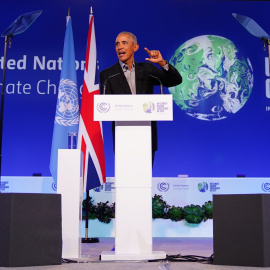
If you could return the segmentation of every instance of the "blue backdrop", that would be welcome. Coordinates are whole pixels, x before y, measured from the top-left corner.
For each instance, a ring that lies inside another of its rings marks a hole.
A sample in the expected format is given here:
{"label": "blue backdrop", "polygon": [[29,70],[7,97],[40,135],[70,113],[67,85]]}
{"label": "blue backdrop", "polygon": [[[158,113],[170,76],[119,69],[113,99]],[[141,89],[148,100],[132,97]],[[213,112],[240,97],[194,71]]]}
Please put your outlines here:
{"label": "blue backdrop", "polygon": [[[59,64],[62,57],[67,13],[69,7],[71,8],[76,58],[79,64],[77,72],[78,86],[82,86],[83,76],[83,62],[85,57],[90,5],[92,5],[94,13],[99,67],[100,71],[117,62],[114,46],[115,38],[120,31],[130,31],[136,33],[140,47],[134,58],[138,61],[144,61],[146,54],[143,47],[160,50],[164,58],[170,60],[176,49],[186,41],[200,35],[217,35],[231,40],[243,55],[250,60],[253,69],[254,85],[248,101],[238,112],[222,120],[214,121],[205,121],[196,119],[188,115],[174,104],[174,122],[158,122],[159,147],[153,169],[153,177],[174,177],[181,173],[194,177],[234,177],[238,174],[244,174],[249,177],[268,177],[270,173],[269,159],[270,149],[270,94],[266,84],[269,74],[265,64],[268,54],[259,38],[252,36],[233,17],[232,12],[252,17],[266,32],[270,32],[269,18],[270,2],[264,1],[206,1],[202,0],[192,1],[166,0],[131,1],[117,0],[113,1],[99,0],[88,1],[82,0],[33,1],[9,0],[1,3],[0,14],[0,29],[1,33],[21,14],[36,10],[43,10],[42,14],[27,31],[15,37],[7,53],[6,89],[3,136],[2,176],[28,176],[34,173],[41,173],[45,176],[50,176],[49,163],[58,87],[60,76]],[[114,157],[112,146],[111,127],[110,123],[104,123],[103,127],[105,147],[107,176],[114,176]],[[2,71],[3,67],[4,38],[2,38],[1,60],[0,65]]]}

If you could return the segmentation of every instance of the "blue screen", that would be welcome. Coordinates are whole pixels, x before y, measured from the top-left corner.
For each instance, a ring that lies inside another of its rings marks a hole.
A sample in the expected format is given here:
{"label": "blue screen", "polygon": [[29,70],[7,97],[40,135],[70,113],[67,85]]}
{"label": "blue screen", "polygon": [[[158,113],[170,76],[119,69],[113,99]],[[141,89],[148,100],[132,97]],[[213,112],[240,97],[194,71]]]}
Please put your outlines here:
{"label": "blue screen", "polygon": [[[248,65],[249,73],[244,75],[252,77],[252,81],[247,87],[249,92],[237,111],[229,111],[224,119],[204,120],[196,118],[174,102],[174,122],[158,122],[158,147],[153,168],[153,177],[173,177],[182,174],[192,177],[234,177],[239,174],[249,177],[268,177],[270,173],[269,159],[270,147],[270,102],[268,48],[264,50],[262,41],[257,37],[249,33],[231,14],[236,13],[250,17],[267,32],[270,33],[269,20],[270,3],[266,1],[206,1],[202,0],[192,1],[167,0],[129,1],[118,0],[114,1],[94,0],[91,3],[94,13],[99,71],[109,67],[118,61],[114,45],[117,34],[122,31],[132,31],[137,37],[140,48],[135,54],[135,61],[143,62],[147,56],[143,48],[160,50],[163,58],[173,63],[173,57],[180,46],[184,47],[191,41],[201,41],[200,37],[206,37],[208,41],[212,38],[219,37],[214,49],[204,45],[204,52],[218,48],[221,39],[233,44],[237,53],[237,60],[242,61]],[[89,1],[78,0],[38,1],[27,1],[11,0],[2,2],[0,12],[0,30],[1,34],[21,14],[42,9],[42,13],[26,31],[14,37],[10,48],[7,48],[7,67],[6,72],[2,159],[2,176],[29,176],[35,173],[40,173],[44,176],[50,176],[49,165],[58,87],[60,77],[67,12],[69,7],[72,19],[77,70],[78,88],[82,88],[90,8]],[[112,143],[111,123],[103,122],[103,128],[107,176],[114,176],[114,155]],[[204,78],[199,83],[215,87],[214,79],[225,84],[229,82],[216,77],[219,72],[224,72],[229,76],[229,80],[239,80],[244,83],[246,78],[241,78],[239,70],[244,66],[235,64],[236,73],[228,75],[224,70],[220,71],[217,67],[207,68],[208,75],[203,74]],[[0,66],[3,71],[4,38],[2,38],[2,48],[0,54]],[[237,101],[227,93],[226,99],[227,105]],[[199,52],[192,61],[203,56]],[[164,88],[167,95],[172,89]],[[229,53],[226,60],[231,61]],[[154,92],[160,92],[158,86]],[[189,51],[185,50],[186,58]]]}

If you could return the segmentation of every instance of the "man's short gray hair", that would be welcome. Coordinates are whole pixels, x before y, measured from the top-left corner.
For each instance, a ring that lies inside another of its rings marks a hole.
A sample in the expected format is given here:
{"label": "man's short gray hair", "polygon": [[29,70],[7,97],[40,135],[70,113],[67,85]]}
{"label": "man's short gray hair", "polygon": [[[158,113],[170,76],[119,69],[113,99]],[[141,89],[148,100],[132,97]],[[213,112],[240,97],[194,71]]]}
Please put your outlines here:
{"label": "man's short gray hair", "polygon": [[137,38],[133,33],[125,31],[123,31],[119,33],[118,36],[121,35],[126,34],[124,35],[129,35],[132,39],[134,44],[137,44]]}

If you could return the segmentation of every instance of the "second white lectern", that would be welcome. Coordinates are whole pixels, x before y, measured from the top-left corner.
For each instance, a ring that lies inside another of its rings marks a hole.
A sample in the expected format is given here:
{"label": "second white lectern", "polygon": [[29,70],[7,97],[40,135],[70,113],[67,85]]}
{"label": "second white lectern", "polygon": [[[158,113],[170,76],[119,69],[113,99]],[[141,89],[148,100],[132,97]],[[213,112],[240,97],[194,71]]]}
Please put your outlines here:
{"label": "second white lectern", "polygon": [[172,95],[96,95],[94,101],[94,120],[99,121],[116,121],[115,134],[115,186],[116,190],[115,229],[115,251],[104,251],[101,255],[101,260],[149,260],[166,258],[165,251],[152,251],[152,153],[151,130],[151,121],[168,120],[173,120],[172,107]]}

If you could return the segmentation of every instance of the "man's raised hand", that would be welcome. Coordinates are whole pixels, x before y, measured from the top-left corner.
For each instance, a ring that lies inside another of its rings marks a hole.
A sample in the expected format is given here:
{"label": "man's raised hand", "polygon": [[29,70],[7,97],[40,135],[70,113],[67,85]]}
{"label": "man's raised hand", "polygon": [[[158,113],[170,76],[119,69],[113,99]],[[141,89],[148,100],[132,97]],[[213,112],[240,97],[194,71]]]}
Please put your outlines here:
{"label": "man's raised hand", "polygon": [[150,57],[151,58],[146,58],[144,59],[153,63],[155,63],[161,66],[163,66],[167,63],[166,62],[163,58],[160,52],[161,51],[155,50],[151,50],[151,51],[146,48],[144,48],[146,52],[147,52]]}

